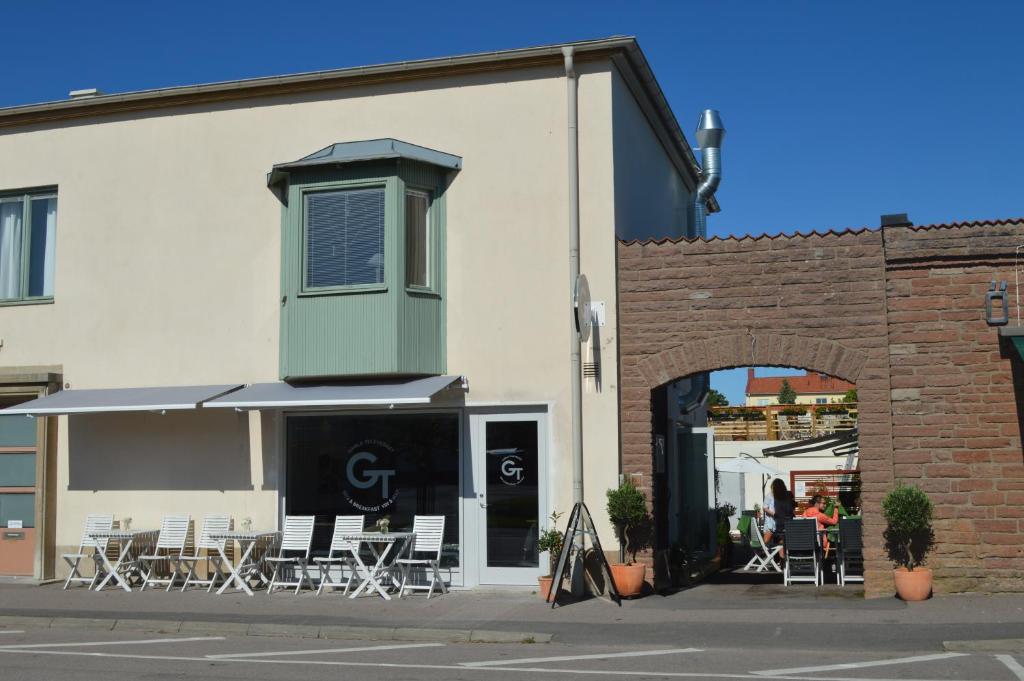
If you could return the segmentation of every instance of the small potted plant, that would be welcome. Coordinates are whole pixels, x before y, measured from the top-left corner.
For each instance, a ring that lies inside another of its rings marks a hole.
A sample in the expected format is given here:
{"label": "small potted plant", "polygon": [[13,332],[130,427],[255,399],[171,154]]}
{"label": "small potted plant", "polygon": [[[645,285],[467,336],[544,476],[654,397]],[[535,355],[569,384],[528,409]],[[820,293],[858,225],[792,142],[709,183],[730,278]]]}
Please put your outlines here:
{"label": "small potted plant", "polygon": [[623,562],[628,551],[630,557],[629,561],[610,565],[616,588],[621,597],[636,596],[642,593],[646,574],[646,565],[636,563],[636,553],[648,545],[649,523],[646,497],[631,481],[626,480],[617,488],[607,490],[607,512],[610,520],[615,528],[620,545],[620,560]]}
{"label": "small potted plant", "polygon": [[887,522],[885,537],[887,553],[896,566],[894,573],[897,594],[905,601],[919,601],[927,599],[931,594],[933,579],[932,570],[921,566],[925,556],[933,546],[934,536],[931,526],[933,506],[927,495],[920,488],[900,484],[886,495],[882,503],[883,514]]}
{"label": "small potted plant", "polygon": [[390,516],[385,515],[376,521],[376,523],[378,530],[381,534],[389,534]]}
{"label": "small potted plant", "polygon": [[716,506],[717,521],[717,552],[721,560],[721,566],[729,566],[731,563],[732,551],[731,525],[730,518],[736,514],[736,506],[727,502]]}
{"label": "small potted plant", "polygon": [[550,601],[553,596],[551,587],[556,565],[564,544],[564,535],[556,526],[562,513],[553,512],[549,517],[550,527],[540,533],[538,543],[538,550],[542,552],[547,551],[549,555],[549,567],[548,574],[538,578],[541,597],[546,601]]}

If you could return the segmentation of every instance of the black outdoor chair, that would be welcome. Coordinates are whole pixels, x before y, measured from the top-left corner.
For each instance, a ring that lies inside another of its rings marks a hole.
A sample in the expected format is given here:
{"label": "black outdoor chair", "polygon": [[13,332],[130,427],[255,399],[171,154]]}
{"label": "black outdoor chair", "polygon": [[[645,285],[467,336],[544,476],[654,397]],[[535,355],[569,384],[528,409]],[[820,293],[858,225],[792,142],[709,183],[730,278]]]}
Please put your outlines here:
{"label": "black outdoor chair", "polygon": [[839,524],[838,572],[840,586],[844,586],[846,582],[863,582],[863,554],[862,519],[841,518]]}
{"label": "black outdoor chair", "polygon": [[784,585],[788,586],[795,582],[813,582],[816,586],[820,586],[823,580],[821,572],[821,567],[817,534],[817,520],[810,518],[795,518],[787,521],[784,530],[785,562],[784,573]]}

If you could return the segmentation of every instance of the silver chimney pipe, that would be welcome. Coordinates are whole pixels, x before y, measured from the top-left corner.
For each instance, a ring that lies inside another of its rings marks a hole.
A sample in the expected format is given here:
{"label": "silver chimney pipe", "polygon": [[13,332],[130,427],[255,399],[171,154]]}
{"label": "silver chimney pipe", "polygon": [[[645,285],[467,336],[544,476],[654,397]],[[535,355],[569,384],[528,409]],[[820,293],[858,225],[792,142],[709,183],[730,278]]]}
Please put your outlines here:
{"label": "silver chimney pipe", "polygon": [[693,209],[695,234],[701,238],[707,238],[707,202],[715,194],[721,179],[721,145],[726,131],[717,110],[707,109],[700,114],[695,135],[702,152],[702,179],[695,193]]}

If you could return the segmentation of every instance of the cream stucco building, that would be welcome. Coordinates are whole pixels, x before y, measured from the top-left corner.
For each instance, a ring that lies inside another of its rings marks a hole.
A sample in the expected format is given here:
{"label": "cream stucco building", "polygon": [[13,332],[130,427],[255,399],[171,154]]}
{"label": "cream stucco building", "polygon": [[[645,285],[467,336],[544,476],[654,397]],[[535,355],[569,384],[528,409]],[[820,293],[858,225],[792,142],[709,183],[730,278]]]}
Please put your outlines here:
{"label": "cream stucco building", "polygon": [[7,572],[61,577],[60,553],[77,548],[87,513],[108,513],[134,528],[156,528],[165,513],[227,514],[258,529],[278,529],[285,514],[316,514],[315,550],[324,550],[336,514],[391,515],[393,527],[408,524],[416,513],[446,515],[444,563],[453,585],[533,583],[546,566],[535,541],[549,514],[572,507],[571,396],[570,169],[566,46],[578,84],[580,252],[594,302],[604,302],[602,323],[582,350],[584,363],[599,365],[600,379],[583,379],[584,496],[611,545],[603,494],[619,477],[615,239],[690,235],[689,208],[701,170],[635,40],[619,39],[118,95],[94,95],[0,111],[0,379],[5,407],[0,454],[0,522],[16,535],[0,547],[18,565]]}

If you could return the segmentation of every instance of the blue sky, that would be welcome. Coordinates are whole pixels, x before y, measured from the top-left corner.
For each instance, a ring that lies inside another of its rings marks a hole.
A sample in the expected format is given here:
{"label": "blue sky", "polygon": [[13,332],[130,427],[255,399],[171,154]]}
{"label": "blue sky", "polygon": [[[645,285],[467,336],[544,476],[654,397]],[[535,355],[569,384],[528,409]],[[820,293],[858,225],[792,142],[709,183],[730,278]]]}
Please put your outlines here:
{"label": "blue sky", "polygon": [[5,31],[0,86],[0,107],[64,98],[71,89],[95,87],[112,92],[457,54],[624,34],[636,35],[681,123],[689,135],[701,108],[719,108],[728,131],[723,152],[722,212],[709,218],[710,235],[771,233],[850,226],[877,226],[880,213],[907,212],[915,223],[1024,216],[1021,188],[1024,177],[1024,58],[1019,50],[1024,4],[1014,0],[844,2],[801,1],[735,2],[549,2],[486,3],[475,1],[360,3],[307,1],[295,4],[249,0],[245,2],[95,3],[36,1],[4,4],[3,25],[17,29]]}

